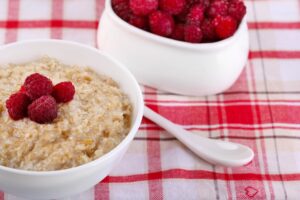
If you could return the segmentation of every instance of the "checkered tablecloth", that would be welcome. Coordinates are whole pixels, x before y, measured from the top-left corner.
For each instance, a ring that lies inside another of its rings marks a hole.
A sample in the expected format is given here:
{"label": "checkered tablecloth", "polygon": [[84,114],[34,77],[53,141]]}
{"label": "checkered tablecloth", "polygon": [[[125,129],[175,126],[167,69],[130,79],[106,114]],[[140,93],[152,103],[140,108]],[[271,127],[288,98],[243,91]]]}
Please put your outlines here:
{"label": "checkered tablecloth", "polygon": [[[207,137],[238,142],[251,147],[255,153],[255,159],[247,166],[235,168],[227,168],[211,165],[200,159],[165,131],[150,121],[144,119],[137,135],[120,164],[100,183],[82,199],[98,200],[103,199],[209,199],[286,199],[295,200],[300,199],[300,0],[249,0],[245,2],[248,10],[248,22],[250,37],[250,48],[249,61],[236,83],[227,91],[222,94],[199,98],[175,95],[142,86],[147,105],[167,118],[187,129]],[[96,46],[96,35],[98,20],[103,8],[104,0],[0,0],[0,44],[23,40],[39,38],[56,38],[75,41],[92,46]],[[7,194],[0,193],[0,200],[11,199]]]}

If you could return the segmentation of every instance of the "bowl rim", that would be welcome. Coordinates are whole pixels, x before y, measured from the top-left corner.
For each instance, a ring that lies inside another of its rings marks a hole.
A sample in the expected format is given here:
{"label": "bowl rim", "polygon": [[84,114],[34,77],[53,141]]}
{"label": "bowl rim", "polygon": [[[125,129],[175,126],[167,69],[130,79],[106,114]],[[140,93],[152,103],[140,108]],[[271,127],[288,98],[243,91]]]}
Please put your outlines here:
{"label": "bowl rim", "polygon": [[54,39],[35,39],[31,40],[21,41],[3,45],[0,45],[0,52],[10,47],[21,46],[25,44],[32,44],[41,43],[45,44],[50,43],[55,43],[63,45],[69,45],[78,47],[84,50],[88,50],[101,55],[107,58],[114,64],[133,82],[134,86],[137,93],[137,113],[135,121],[133,122],[129,132],[125,138],[115,147],[111,150],[105,154],[94,160],[84,164],[74,167],[60,170],[50,171],[33,171],[8,167],[0,165],[0,172],[5,171],[11,173],[22,175],[39,176],[54,176],[58,175],[74,173],[96,166],[101,163],[108,159],[114,154],[118,153],[125,145],[129,144],[134,137],[140,125],[143,115],[144,104],[143,97],[141,90],[136,80],[129,70],[121,63],[117,60],[108,54],[91,46],[90,46],[76,42]]}
{"label": "bowl rim", "polygon": [[[122,19],[113,11],[112,7],[111,0],[105,0],[105,8],[103,14],[107,11],[108,11],[108,15],[119,25],[124,28],[128,31],[141,37],[143,37],[149,40],[177,48],[182,48],[194,50],[211,50],[221,48],[225,46],[229,45],[236,40],[239,35],[243,32],[242,27],[245,26],[247,27],[246,18],[247,14],[244,16],[239,25],[238,28],[233,35],[225,39],[219,41],[208,43],[190,43],[160,36],[154,34],[143,30],[136,27],[126,22]],[[97,28],[101,28],[101,19],[99,22],[99,27]]]}

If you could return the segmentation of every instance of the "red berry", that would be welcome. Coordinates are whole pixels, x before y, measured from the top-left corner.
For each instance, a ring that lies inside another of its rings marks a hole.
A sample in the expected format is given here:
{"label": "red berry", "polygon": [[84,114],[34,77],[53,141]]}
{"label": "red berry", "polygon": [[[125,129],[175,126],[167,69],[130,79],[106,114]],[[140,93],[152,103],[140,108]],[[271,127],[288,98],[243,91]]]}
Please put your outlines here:
{"label": "red berry", "polygon": [[186,25],[184,31],[184,39],[186,42],[195,43],[200,43],[202,39],[203,35],[201,29],[200,30],[199,26],[193,25]]}
{"label": "red berry", "polygon": [[146,29],[147,27],[147,19],[145,17],[141,16],[138,16],[133,14],[130,16],[129,23],[132,25],[138,28],[142,29]]}
{"label": "red berry", "polygon": [[207,42],[211,42],[216,40],[217,38],[214,25],[210,19],[205,19],[202,24],[201,27],[201,28],[203,35],[203,41]]}
{"label": "red berry", "polygon": [[23,118],[27,116],[27,108],[30,103],[30,99],[26,94],[19,92],[18,93],[12,94],[6,102],[6,107],[8,111],[10,117],[14,120],[18,120]]}
{"label": "red berry", "polygon": [[223,39],[227,38],[233,35],[237,28],[237,21],[233,18],[229,16],[218,16],[220,17],[216,17],[213,21],[218,38]]}
{"label": "red berry", "polygon": [[236,1],[231,1],[228,9],[228,14],[234,18],[238,21],[241,21],[244,16],[246,13],[246,7],[243,2],[244,1],[234,0]]}
{"label": "red berry", "polygon": [[200,25],[204,18],[204,11],[205,11],[204,7],[200,4],[197,4],[192,7],[191,8],[187,16],[186,21],[187,24],[191,24],[195,25],[200,26]]}
{"label": "red berry", "polygon": [[186,4],[186,1],[184,0],[160,0],[160,6],[161,10],[162,10],[172,15],[176,15],[183,11],[184,8]]}
{"label": "red berry", "polygon": [[115,13],[121,18],[126,21],[128,21],[131,14],[131,12],[129,6],[129,0],[112,0],[112,7]]}
{"label": "red berry", "polygon": [[158,6],[158,0],[129,0],[129,3],[131,11],[135,14],[140,16],[144,16],[148,15],[152,12],[156,10]]}
{"label": "red berry", "polygon": [[163,36],[170,36],[172,33],[174,29],[174,21],[171,15],[168,14],[161,11],[154,11],[149,17],[149,22],[150,28],[152,33]]}
{"label": "red berry", "polygon": [[225,0],[214,0],[210,5],[208,8],[207,13],[209,17],[213,18],[219,15],[224,16],[226,16],[228,12],[228,2]]}
{"label": "red berry", "polygon": [[46,95],[51,94],[53,87],[51,80],[44,76],[38,73],[34,73],[26,78],[24,85],[26,92],[26,94],[32,99],[30,100],[34,100],[44,95]]}
{"label": "red berry", "polygon": [[57,116],[58,112],[58,108],[55,100],[52,96],[48,95],[46,95],[37,99],[31,103],[28,107],[28,115],[31,120],[41,124],[48,123],[52,122]]}
{"label": "red berry", "polygon": [[61,82],[53,87],[53,90],[52,95],[59,104],[61,102],[64,103],[71,101],[73,99],[75,92],[75,88],[71,82]]}
{"label": "red berry", "polygon": [[182,24],[177,24],[176,23],[175,28],[171,36],[171,38],[174,38],[172,39],[183,41],[184,39],[184,25]]}

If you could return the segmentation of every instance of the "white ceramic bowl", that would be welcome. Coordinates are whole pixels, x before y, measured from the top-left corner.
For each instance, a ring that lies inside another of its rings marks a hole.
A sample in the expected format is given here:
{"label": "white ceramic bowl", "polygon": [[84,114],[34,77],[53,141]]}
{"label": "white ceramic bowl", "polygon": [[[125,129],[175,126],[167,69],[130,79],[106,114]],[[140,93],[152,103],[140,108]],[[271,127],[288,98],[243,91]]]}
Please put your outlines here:
{"label": "white ceramic bowl", "polygon": [[111,57],[93,48],[76,43],[64,41],[52,40],[38,40],[36,41],[29,41],[0,46],[0,65],[7,63],[17,63],[29,61],[40,57],[46,55],[59,59],[63,63],[68,64],[87,65],[97,72],[105,74],[111,77],[118,82],[123,91],[128,95],[133,105],[133,115],[131,129],[126,138],[116,147],[112,151],[93,161],[77,167],[64,170],[44,172],[37,172],[21,170],[0,166],[0,190],[14,195],[31,199],[48,199],[59,198],[72,195],[87,190],[96,184],[105,177],[122,157],[136,133],[141,122],[143,111],[143,98],[139,87],[136,81],[130,72],[121,64]]}
{"label": "white ceramic bowl", "polygon": [[99,23],[98,36],[98,47],[116,58],[126,66],[135,76],[140,83],[171,92],[180,94],[198,96],[219,93],[230,87],[238,77],[246,63],[249,49],[248,32],[245,18],[244,18],[235,34],[231,37],[218,42],[201,44],[194,44],[182,42],[158,36],[139,29],[132,26],[121,19],[113,12],[111,5],[111,0],[106,0],[105,9]]}

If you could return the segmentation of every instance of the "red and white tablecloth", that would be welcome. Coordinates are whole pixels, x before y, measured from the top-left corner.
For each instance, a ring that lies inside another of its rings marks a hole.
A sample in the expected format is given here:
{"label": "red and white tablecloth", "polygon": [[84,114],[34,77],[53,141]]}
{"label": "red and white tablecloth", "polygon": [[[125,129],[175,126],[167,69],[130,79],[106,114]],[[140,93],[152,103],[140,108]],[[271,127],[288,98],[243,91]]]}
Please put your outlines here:
{"label": "red and white tablecloth", "polygon": [[[185,128],[207,137],[237,142],[247,145],[255,151],[255,160],[246,166],[237,168],[228,168],[213,166],[200,159],[165,131],[150,121],[144,119],[139,131],[130,148],[119,165],[100,183],[93,189],[87,192],[85,197],[79,196],[72,199],[76,199],[185,199],[300,199],[300,0],[246,0],[250,38],[250,48],[249,61],[236,83],[227,91],[222,94],[199,98],[175,95],[144,87],[145,103],[150,107],[162,115]],[[99,17],[105,0],[0,0],[0,44],[23,40],[39,38],[56,38],[75,41],[92,46],[96,46],[96,34]],[[0,193],[0,200],[13,198],[6,194]]]}

